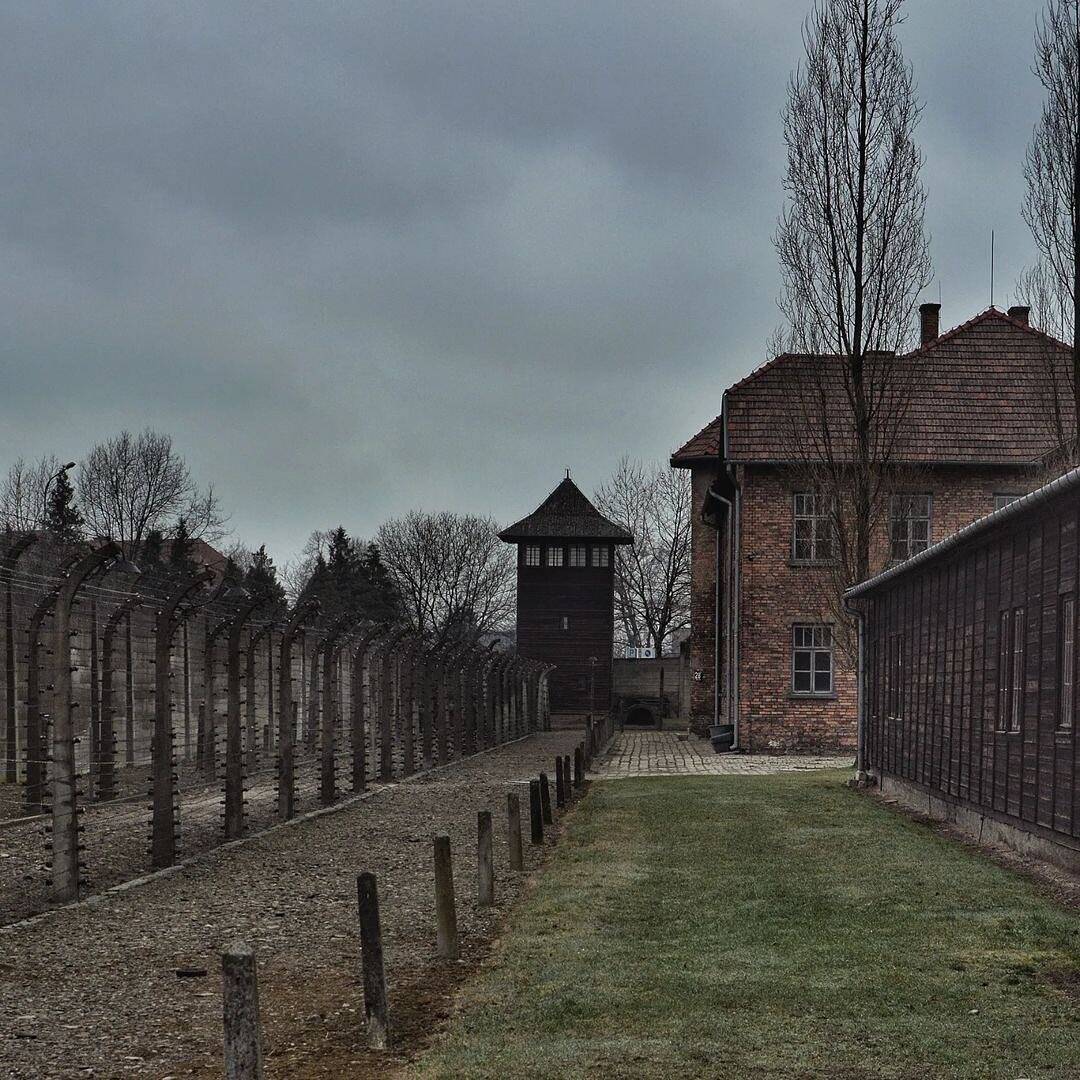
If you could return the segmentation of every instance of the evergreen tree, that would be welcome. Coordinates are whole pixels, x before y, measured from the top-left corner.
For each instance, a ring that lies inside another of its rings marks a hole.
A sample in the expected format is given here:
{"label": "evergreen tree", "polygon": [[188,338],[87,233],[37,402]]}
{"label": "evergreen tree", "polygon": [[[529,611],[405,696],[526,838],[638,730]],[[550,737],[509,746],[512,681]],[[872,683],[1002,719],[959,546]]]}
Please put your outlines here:
{"label": "evergreen tree", "polygon": [[46,509],[44,525],[46,532],[59,542],[75,543],[82,539],[84,521],[82,515],[74,504],[75,492],[66,471],[60,471],[49,491]]}
{"label": "evergreen tree", "polygon": [[382,560],[380,551],[375,543],[369,543],[365,548],[362,565],[366,583],[366,594],[363,601],[374,622],[389,623],[399,620],[402,616],[402,604],[394,582]]}
{"label": "evergreen tree", "polygon": [[140,565],[145,568],[154,568],[159,566],[163,563],[164,543],[164,536],[160,529],[155,528],[148,531],[143,543],[139,559]]}
{"label": "evergreen tree", "polygon": [[177,571],[186,575],[194,573],[196,569],[194,554],[194,541],[191,536],[185,519],[181,516],[177,521],[172,538],[169,563]]}
{"label": "evergreen tree", "polygon": [[254,596],[267,597],[270,605],[279,611],[285,607],[285,591],[278,578],[276,568],[264,545],[252,554],[252,560],[244,579],[244,587]]}

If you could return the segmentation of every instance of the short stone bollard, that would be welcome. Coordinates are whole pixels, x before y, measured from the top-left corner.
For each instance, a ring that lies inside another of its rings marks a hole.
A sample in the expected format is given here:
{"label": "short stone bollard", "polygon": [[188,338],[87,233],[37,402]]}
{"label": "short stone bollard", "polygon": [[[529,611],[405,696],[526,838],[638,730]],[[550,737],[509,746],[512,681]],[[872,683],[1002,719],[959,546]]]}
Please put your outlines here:
{"label": "short stone bollard", "polygon": [[518,794],[510,792],[507,796],[508,823],[509,857],[511,870],[520,871],[524,870],[524,861],[522,845],[520,800]]}
{"label": "short stone bollard", "polygon": [[550,794],[550,789],[547,774],[542,772],[539,777],[541,800],[541,807],[542,817],[544,825],[552,825],[553,823]]}
{"label": "short stone bollard", "polygon": [[357,883],[365,1014],[367,1022],[367,1041],[369,1046],[375,1049],[386,1049],[389,1043],[388,1007],[376,876],[365,871],[357,876]]}
{"label": "short stone bollard", "polygon": [[543,825],[540,788],[539,780],[532,778],[529,782],[530,790],[530,817],[531,841],[533,845],[543,845]]}
{"label": "short stone bollard", "polygon": [[479,811],[478,816],[478,905],[484,907],[489,907],[495,904],[492,817],[490,811]]}
{"label": "short stone bollard", "polygon": [[227,947],[222,956],[224,1039],[225,1080],[262,1080],[263,1074],[261,1036],[256,965],[254,952],[246,943],[238,942]]}
{"label": "short stone bollard", "polygon": [[563,772],[563,763],[561,757],[557,757],[555,763],[556,793],[556,807],[561,810],[566,806],[566,797]]}
{"label": "short stone bollard", "polygon": [[434,870],[437,931],[436,953],[440,958],[451,959],[458,959],[458,942],[452,864],[452,856],[449,836],[444,834],[434,837]]}

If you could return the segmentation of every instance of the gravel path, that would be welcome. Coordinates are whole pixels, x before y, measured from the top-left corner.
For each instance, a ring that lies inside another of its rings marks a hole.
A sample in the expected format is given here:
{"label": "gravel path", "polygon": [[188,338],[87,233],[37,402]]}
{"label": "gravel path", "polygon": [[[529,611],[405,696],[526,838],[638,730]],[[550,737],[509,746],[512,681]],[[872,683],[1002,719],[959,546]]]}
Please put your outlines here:
{"label": "gravel path", "polygon": [[[147,791],[149,768],[123,770],[122,796],[141,790],[142,796],[131,801],[83,804],[81,841],[85,846],[84,897],[150,872],[149,839],[151,820]],[[48,877],[47,818],[0,826],[0,925],[11,923],[55,906]],[[221,780],[207,779],[186,765],[179,779],[180,859],[203,853],[223,843],[223,786]],[[278,822],[276,767],[270,763],[248,777],[245,796],[246,831],[253,834]],[[299,814],[319,807],[318,758],[309,754],[298,757],[296,776],[296,806]],[[347,792],[348,755],[341,753],[338,758],[339,788]]]}
{"label": "gravel path", "polygon": [[[0,1075],[15,1078],[221,1077],[220,950],[239,937],[257,951],[269,1078],[384,1076],[447,1015],[454,986],[483,958],[502,910],[521,890],[523,879],[508,872],[504,795],[543,768],[551,773],[554,755],[571,752],[581,733],[553,731],[386,788],[352,807],[256,837],[168,877],[0,934]],[[387,1055],[365,1050],[360,1030],[359,959],[355,911],[355,873],[365,868],[379,875],[391,1008],[400,1049]],[[434,961],[430,837],[441,830],[451,834],[463,958],[455,964]],[[480,912],[475,906],[476,811],[494,811],[498,909]],[[527,787],[522,800],[528,866],[536,866],[542,850],[529,848]],[[207,975],[177,976],[177,969],[205,970]]]}

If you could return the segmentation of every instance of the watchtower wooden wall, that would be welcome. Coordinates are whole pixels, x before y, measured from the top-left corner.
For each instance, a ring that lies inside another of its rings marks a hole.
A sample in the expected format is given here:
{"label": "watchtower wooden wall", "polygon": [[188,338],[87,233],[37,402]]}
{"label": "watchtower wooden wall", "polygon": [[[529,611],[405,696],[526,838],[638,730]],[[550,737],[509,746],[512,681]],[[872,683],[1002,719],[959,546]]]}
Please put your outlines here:
{"label": "watchtower wooden wall", "polygon": [[[610,710],[614,624],[614,554],[611,543],[553,540],[518,543],[518,571],[517,648],[521,656],[557,665],[549,680],[552,713],[605,714]],[[587,547],[587,566],[569,566],[570,544]],[[540,566],[525,566],[525,547],[540,545]],[[592,551],[599,546],[607,551],[607,566],[593,567]],[[562,566],[548,566],[548,548],[562,548]]]}

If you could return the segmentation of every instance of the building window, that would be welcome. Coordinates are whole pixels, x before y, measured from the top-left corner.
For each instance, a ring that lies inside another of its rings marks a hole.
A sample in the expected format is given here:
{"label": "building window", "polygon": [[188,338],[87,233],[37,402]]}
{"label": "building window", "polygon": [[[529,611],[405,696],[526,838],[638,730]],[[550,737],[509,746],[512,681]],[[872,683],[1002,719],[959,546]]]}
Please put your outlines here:
{"label": "building window", "polygon": [[834,556],[834,531],[830,501],[824,496],[811,492],[796,492],[793,497],[794,505],[794,517],[792,554],[795,562],[830,562]]}
{"label": "building window", "polygon": [[1017,732],[1021,730],[1024,704],[1023,700],[1025,669],[1025,634],[1024,609],[1020,607],[1011,610],[1001,611],[999,619],[998,664],[998,727],[1001,731]]}
{"label": "building window", "polygon": [[887,704],[888,714],[893,717],[899,717],[903,715],[903,694],[905,674],[905,667],[904,638],[902,634],[892,634],[889,639],[889,648],[887,686]]}
{"label": "building window", "polygon": [[1012,707],[1010,713],[1010,730],[1017,733],[1021,730],[1024,702],[1023,698],[1025,669],[1024,658],[1025,639],[1024,626],[1024,608],[1016,608],[1013,613],[1012,681]]}
{"label": "building window", "polygon": [[993,495],[994,503],[994,511],[1002,509],[1023,496],[1018,493],[1014,494],[1002,493]]}
{"label": "building window", "polygon": [[524,565],[529,566],[540,566],[541,562],[540,545],[526,545],[524,551]]}
{"label": "building window", "polygon": [[831,695],[833,691],[833,663],[831,626],[819,624],[796,624],[793,629],[792,676],[792,689],[795,694],[806,695]]}
{"label": "building window", "polygon": [[1008,726],[1009,705],[1010,701],[1009,690],[1009,650],[1011,617],[1009,611],[1001,611],[999,618],[998,643],[998,719],[997,726],[999,730],[1006,730]]}
{"label": "building window", "polygon": [[546,553],[546,565],[549,567],[561,567],[564,563],[564,552],[562,547],[548,547]]}
{"label": "building window", "polygon": [[585,567],[587,564],[587,550],[585,546],[569,546],[569,565],[572,567]]}
{"label": "building window", "polygon": [[1058,726],[1062,729],[1072,729],[1074,712],[1075,654],[1075,598],[1071,596],[1061,597],[1060,612],[1059,700]]}
{"label": "building window", "polygon": [[561,628],[564,632],[569,630],[569,617],[565,615],[561,617]]}
{"label": "building window", "polygon": [[890,504],[890,555],[893,562],[901,562],[926,549],[930,545],[931,525],[931,496],[927,494],[898,494],[892,496]]}
{"label": "building window", "polygon": [[610,563],[610,549],[606,546],[594,546],[592,549],[592,567],[607,567]]}

